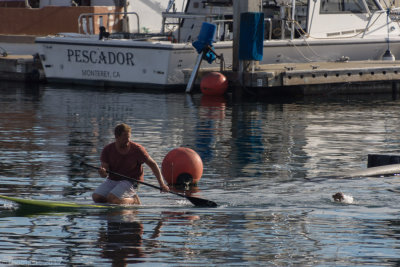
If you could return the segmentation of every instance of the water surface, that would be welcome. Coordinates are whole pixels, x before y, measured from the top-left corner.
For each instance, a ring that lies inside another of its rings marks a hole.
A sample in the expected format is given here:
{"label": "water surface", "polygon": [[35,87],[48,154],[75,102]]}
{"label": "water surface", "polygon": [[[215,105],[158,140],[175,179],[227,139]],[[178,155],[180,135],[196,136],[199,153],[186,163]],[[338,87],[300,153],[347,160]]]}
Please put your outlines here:
{"label": "water surface", "polygon": [[[212,99],[196,94],[191,96],[180,93],[148,93],[114,89],[51,85],[34,87],[11,83],[0,83],[0,194],[30,198],[91,203],[91,194],[102,180],[94,171],[78,166],[81,160],[97,165],[102,147],[113,140],[113,127],[123,121],[133,127],[133,140],[142,144],[159,164],[171,149],[182,146],[194,149],[203,159],[204,171],[196,196],[218,202],[219,208],[196,208],[184,199],[143,186],[139,189],[143,207],[109,211],[92,210],[76,212],[29,213],[20,211],[10,202],[0,201],[0,264],[5,265],[83,265],[194,266],[393,266],[399,265],[400,210],[398,206],[400,194],[392,190],[400,190],[399,177],[371,177],[351,179],[313,179],[366,168],[368,153],[399,154],[399,125],[400,101],[388,95],[329,97],[312,97],[288,101],[265,99],[232,101],[230,96]],[[354,204],[333,203],[330,196],[339,190],[354,197]],[[156,184],[156,180],[146,166],[145,181]]]}

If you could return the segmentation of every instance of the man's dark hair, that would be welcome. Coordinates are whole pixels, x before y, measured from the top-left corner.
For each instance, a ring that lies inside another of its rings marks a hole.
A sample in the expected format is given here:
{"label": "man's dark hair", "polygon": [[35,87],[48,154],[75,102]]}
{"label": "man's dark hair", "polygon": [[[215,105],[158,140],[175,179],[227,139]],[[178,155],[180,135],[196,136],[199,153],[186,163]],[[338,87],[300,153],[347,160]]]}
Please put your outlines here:
{"label": "man's dark hair", "polygon": [[117,125],[114,130],[114,133],[116,137],[122,136],[120,135],[124,132],[128,132],[131,133],[131,127],[126,124],[122,123],[118,125]]}

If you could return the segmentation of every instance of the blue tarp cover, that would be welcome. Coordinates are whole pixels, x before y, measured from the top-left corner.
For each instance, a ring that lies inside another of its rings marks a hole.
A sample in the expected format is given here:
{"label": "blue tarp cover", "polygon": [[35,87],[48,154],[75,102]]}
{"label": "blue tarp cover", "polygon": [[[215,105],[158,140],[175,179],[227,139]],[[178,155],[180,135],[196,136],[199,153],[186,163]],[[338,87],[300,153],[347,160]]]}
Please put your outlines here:
{"label": "blue tarp cover", "polygon": [[264,28],[264,14],[255,12],[246,12],[241,14],[240,23],[240,32],[239,55],[239,60],[250,60],[261,61],[263,57],[263,50]]}

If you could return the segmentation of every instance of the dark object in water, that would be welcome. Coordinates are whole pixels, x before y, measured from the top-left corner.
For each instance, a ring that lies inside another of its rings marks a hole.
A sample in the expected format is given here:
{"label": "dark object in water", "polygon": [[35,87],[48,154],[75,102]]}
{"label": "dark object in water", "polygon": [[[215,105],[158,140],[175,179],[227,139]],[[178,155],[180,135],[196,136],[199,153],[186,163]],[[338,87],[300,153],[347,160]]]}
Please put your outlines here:
{"label": "dark object in water", "polygon": [[392,155],[374,154],[368,154],[368,163],[367,168],[382,166],[393,164],[399,164],[400,162],[400,155]]}
{"label": "dark object in water", "polygon": [[187,188],[193,183],[193,178],[190,174],[186,173],[181,173],[183,174],[178,175],[175,185],[180,186]]}
{"label": "dark object in water", "polygon": [[339,192],[333,195],[332,196],[334,200],[334,201],[338,202],[342,202],[344,200],[344,196],[342,192]]}

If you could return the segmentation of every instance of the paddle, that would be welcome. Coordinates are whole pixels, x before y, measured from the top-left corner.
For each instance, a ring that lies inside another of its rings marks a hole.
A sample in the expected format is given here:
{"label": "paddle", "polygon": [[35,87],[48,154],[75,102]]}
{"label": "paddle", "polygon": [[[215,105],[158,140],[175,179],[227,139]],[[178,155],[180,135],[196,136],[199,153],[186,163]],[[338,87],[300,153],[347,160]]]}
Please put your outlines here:
{"label": "paddle", "polygon": [[[168,192],[170,193],[188,199],[190,202],[196,206],[201,207],[216,207],[218,206],[215,202],[195,197],[189,196],[171,191]],[[132,178],[128,177],[124,175],[120,174],[108,170],[106,171],[110,174],[116,175],[127,180],[135,181],[136,182],[157,189],[161,190],[161,188],[157,186],[148,183]],[[99,170],[100,168],[94,166],[86,163],[85,162],[81,162],[80,166],[85,166],[90,167],[90,168]]]}

